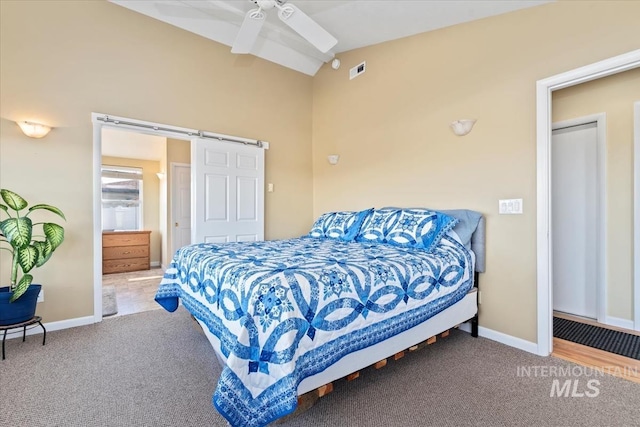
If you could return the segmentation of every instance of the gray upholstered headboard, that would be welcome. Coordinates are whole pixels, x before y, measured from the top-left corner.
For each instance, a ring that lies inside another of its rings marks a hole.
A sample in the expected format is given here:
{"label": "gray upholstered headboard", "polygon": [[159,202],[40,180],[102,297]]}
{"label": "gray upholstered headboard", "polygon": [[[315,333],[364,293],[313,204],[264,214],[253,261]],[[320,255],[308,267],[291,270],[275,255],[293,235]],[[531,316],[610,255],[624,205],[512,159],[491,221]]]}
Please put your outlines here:
{"label": "gray upholstered headboard", "polygon": [[471,250],[475,253],[476,257],[476,261],[475,270],[478,272],[485,272],[486,262],[486,250],[485,231],[486,225],[484,216],[481,216],[477,227],[475,231],[472,235],[471,242]]}
{"label": "gray upholstered headboard", "polygon": [[439,210],[448,215],[459,219],[459,222],[454,229],[464,240],[471,233],[470,239],[471,245],[471,250],[476,254],[476,259],[475,272],[485,272],[486,253],[485,230],[485,218],[480,212],[464,209],[457,209],[453,210]]}

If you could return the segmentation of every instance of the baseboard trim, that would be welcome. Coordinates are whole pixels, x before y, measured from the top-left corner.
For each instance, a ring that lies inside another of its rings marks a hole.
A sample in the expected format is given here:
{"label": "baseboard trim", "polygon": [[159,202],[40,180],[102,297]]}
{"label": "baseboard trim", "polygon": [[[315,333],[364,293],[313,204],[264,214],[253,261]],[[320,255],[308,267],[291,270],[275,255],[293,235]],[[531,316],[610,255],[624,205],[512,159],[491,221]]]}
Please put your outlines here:
{"label": "baseboard trim", "polygon": [[[479,325],[478,332],[478,336],[485,338],[531,353],[538,354],[538,347],[536,343],[528,341],[502,333]],[[471,333],[471,325],[467,323],[459,325],[459,329]]]}
{"label": "baseboard trim", "polygon": [[155,268],[157,268],[161,266],[161,262],[159,261],[151,261],[150,263],[150,267]]}
{"label": "baseboard trim", "polygon": [[625,329],[631,330],[635,330],[634,326],[634,322],[631,320],[623,319],[614,317],[606,316],[604,319],[604,323],[608,325]]}
{"label": "baseboard trim", "polygon": [[[59,330],[88,325],[96,323],[93,315],[84,317],[70,319],[52,322],[42,322],[47,332],[50,332]],[[29,327],[26,332],[26,335],[35,335],[43,333],[42,329],[37,324],[36,327]],[[19,338],[22,337],[22,329],[16,329],[11,331],[7,335],[7,339]]]}

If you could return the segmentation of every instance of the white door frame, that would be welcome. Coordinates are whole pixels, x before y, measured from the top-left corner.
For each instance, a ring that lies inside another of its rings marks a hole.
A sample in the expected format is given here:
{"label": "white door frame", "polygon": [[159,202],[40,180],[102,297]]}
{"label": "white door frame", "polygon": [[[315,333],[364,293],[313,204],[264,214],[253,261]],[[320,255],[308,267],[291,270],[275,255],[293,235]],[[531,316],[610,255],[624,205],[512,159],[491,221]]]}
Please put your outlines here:
{"label": "white door frame", "polygon": [[640,101],[634,103],[634,182],[633,186],[634,202],[634,269],[634,329],[640,332]]}
{"label": "white door frame", "polygon": [[621,72],[640,67],[640,49],[537,81],[536,85],[537,145],[537,354],[547,356],[551,353],[553,345],[552,320],[552,301],[551,282],[552,275],[550,221],[551,216],[550,195],[550,171],[551,113],[552,91],[557,90]]}
{"label": "white door frame", "polygon": [[[94,323],[102,322],[102,253],[101,200],[102,128],[106,127],[132,130],[139,133],[185,140],[190,141],[195,134],[220,139],[225,139],[252,144],[256,143],[256,140],[211,132],[134,119],[92,112],[91,116],[93,127],[93,234],[94,264],[94,310],[93,319]],[[262,148],[269,149],[269,142],[262,141]],[[110,119],[105,122],[105,118]]]}
{"label": "white door frame", "polygon": [[[597,227],[596,234],[596,255],[597,259],[596,274],[596,294],[597,310],[596,308],[597,321],[601,323],[608,323],[606,318],[607,296],[607,281],[606,244],[607,240],[606,227],[606,208],[607,204],[606,189],[606,113],[599,113],[591,115],[585,116],[552,123],[552,130],[582,125],[596,122],[597,140],[596,144],[597,156],[597,162],[596,179],[597,183],[596,196],[596,209],[597,207],[596,220]],[[550,224],[551,231],[554,224]]]}

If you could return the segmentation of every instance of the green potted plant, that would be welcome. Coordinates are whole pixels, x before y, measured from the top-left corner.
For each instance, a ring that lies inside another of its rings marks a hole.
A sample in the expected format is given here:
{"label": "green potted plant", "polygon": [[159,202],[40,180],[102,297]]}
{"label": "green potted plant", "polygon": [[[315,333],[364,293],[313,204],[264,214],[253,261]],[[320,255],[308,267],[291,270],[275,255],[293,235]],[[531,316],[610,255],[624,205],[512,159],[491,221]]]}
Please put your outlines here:
{"label": "green potted plant", "polygon": [[[4,203],[0,203],[0,211],[4,211],[4,215],[0,216],[0,249],[10,252],[11,256],[10,281],[9,286],[0,288],[0,326],[18,323],[31,319],[35,314],[37,299],[41,289],[41,285],[32,283],[33,277],[29,272],[34,268],[40,267],[48,261],[53,253],[64,241],[64,228],[56,223],[44,222],[33,223],[29,215],[36,210],[46,210],[54,213],[66,220],[65,216],[61,210],[53,206],[45,204],[38,204],[28,207],[27,201],[16,193],[6,189],[0,189],[0,196]],[[19,269],[22,273],[19,278]],[[2,216],[7,216],[3,221]]]}

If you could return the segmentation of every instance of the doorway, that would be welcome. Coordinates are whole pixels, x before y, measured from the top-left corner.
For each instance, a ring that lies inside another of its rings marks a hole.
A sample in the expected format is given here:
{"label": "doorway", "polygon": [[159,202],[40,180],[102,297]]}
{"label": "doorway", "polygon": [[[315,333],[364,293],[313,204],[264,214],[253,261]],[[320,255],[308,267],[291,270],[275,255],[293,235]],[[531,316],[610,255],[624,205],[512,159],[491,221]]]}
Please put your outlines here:
{"label": "doorway", "polygon": [[[536,112],[537,118],[536,134],[537,138],[537,276],[537,354],[544,356],[550,355],[553,347],[552,316],[553,307],[552,300],[552,263],[551,258],[552,250],[550,225],[551,221],[550,171],[551,127],[551,108],[552,92],[557,90],[640,67],[640,49],[547,78],[536,82],[537,104]],[[640,289],[640,285],[637,280],[634,285],[636,296]],[[640,165],[636,162],[635,166],[636,174]],[[639,196],[635,190],[636,201]]]}
{"label": "doorway", "polygon": [[[162,160],[163,170],[156,175],[160,182],[160,197],[164,197],[165,203],[170,203],[173,199],[171,187],[171,175],[167,176],[167,165],[174,163],[183,163],[195,166],[191,173],[190,184],[196,181],[193,177],[203,175],[205,170],[198,171],[198,164],[192,149],[197,143],[201,146],[212,147],[218,144],[235,145],[235,149],[229,151],[228,165],[235,165],[234,169],[245,169],[250,175],[258,170],[258,176],[248,180],[242,174],[237,176],[235,182],[227,178],[227,182],[238,187],[242,196],[237,200],[228,199],[228,206],[236,206],[238,215],[228,215],[227,221],[236,222],[240,221],[259,222],[259,228],[255,238],[263,240],[264,214],[264,150],[269,149],[269,142],[214,133],[193,129],[106,115],[99,113],[92,113],[93,132],[93,166],[94,172],[93,191],[94,295],[94,322],[102,322],[102,252],[102,204],[101,196],[102,132],[103,128],[122,129],[149,135],[165,137],[170,141],[182,142],[188,147],[186,160],[180,160],[175,157],[176,153],[170,147],[165,150],[167,154]],[[173,255],[171,248],[172,234],[174,220],[170,214],[172,208],[161,210],[160,227],[161,234],[168,237],[162,239],[162,249],[161,262],[165,267]],[[217,182],[215,175],[207,175],[203,182],[207,185],[201,188],[194,186],[189,195],[190,202],[182,206],[189,207],[192,217],[190,223],[197,225],[198,212],[193,212],[195,193],[200,188],[201,194],[212,201],[218,200],[210,184]],[[218,163],[220,152],[207,150],[202,160],[205,164]],[[207,220],[216,212],[216,206],[206,205],[199,214]],[[249,148],[256,150],[255,161],[251,162],[251,156],[237,156],[233,154]],[[196,233],[198,226],[191,230],[192,236]],[[255,208],[251,216],[251,206]],[[253,185],[249,185],[249,181],[253,181]],[[246,203],[251,200],[256,203]]]}
{"label": "doorway", "polygon": [[171,217],[169,221],[172,230],[171,234],[170,255],[174,254],[180,247],[191,244],[191,164],[171,162],[171,192]]}
{"label": "doorway", "polygon": [[604,113],[553,124],[551,148],[551,204],[553,295],[553,311],[604,322],[606,317],[606,230],[605,217],[606,195],[605,175],[606,137],[606,123]]}
{"label": "doorway", "polygon": [[640,195],[637,193],[640,193],[640,100],[634,103],[634,186],[634,238],[634,270],[634,329],[640,332]]}
{"label": "doorway", "polygon": [[154,300],[155,291],[162,278],[162,247],[167,245],[166,221],[168,205],[164,185],[168,144],[167,137],[140,133],[132,130],[103,127],[101,134],[101,166],[102,262],[102,296],[103,300],[102,315],[109,318],[146,311],[158,308]]}

